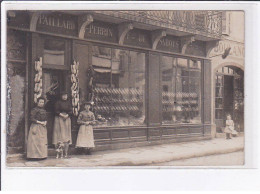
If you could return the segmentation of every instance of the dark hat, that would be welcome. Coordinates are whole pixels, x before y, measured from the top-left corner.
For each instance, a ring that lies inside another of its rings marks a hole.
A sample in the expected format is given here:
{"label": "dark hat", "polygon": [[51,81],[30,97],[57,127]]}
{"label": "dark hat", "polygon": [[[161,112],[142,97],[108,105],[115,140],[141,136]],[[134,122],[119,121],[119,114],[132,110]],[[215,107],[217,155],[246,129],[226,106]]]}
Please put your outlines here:
{"label": "dark hat", "polygon": [[68,92],[67,91],[63,91],[59,94],[62,95],[68,94]]}

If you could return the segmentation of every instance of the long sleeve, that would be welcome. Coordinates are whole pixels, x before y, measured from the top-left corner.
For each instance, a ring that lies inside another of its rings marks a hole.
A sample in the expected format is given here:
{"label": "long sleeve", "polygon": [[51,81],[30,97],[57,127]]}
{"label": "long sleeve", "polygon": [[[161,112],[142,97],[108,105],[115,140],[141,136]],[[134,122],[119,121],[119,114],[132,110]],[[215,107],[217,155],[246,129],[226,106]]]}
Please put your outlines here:
{"label": "long sleeve", "polygon": [[59,116],[60,112],[61,114],[60,109],[60,102],[59,101],[55,103],[54,110],[55,110],[55,114]]}
{"label": "long sleeve", "polygon": [[68,110],[67,115],[68,113],[71,117],[73,112],[72,109],[73,109],[71,103],[68,102]]}
{"label": "long sleeve", "polygon": [[33,108],[35,109],[32,109],[30,117],[30,120],[35,123],[37,122],[36,116],[38,112],[37,109]]}
{"label": "long sleeve", "polygon": [[91,118],[93,122],[95,119],[94,113],[92,113]]}

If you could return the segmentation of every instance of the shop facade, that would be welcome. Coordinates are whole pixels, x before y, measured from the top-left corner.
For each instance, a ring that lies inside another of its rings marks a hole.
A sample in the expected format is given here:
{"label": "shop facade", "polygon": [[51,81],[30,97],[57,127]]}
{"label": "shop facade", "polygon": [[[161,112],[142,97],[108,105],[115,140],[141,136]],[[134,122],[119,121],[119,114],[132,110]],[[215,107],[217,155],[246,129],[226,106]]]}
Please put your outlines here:
{"label": "shop facade", "polygon": [[244,32],[244,12],[240,11],[234,12],[226,11],[223,16],[222,30],[223,38],[218,43],[215,48],[210,51],[209,58],[211,59],[212,71],[212,96],[214,96],[212,107],[212,121],[216,126],[212,128],[213,133],[223,133],[223,129],[225,125],[226,117],[229,113],[234,121],[236,131],[243,133],[245,129],[244,128],[244,81],[245,59]]}
{"label": "shop facade", "polygon": [[43,96],[47,99],[46,109],[48,113],[48,143],[51,147],[54,114],[53,106],[58,97],[60,92],[66,90],[69,94],[73,106],[72,129],[72,143],[75,144],[79,126],[76,123],[78,113],[81,109],[81,103],[86,100],[94,102],[92,110],[99,121],[94,130],[96,150],[112,149],[172,142],[210,139],[213,124],[212,117],[212,68],[209,54],[221,38],[222,28],[222,12],[214,11],[83,11],[44,12],[18,11],[8,11],[7,48],[8,92],[9,97],[7,149],[10,153],[24,150],[30,123],[29,117],[30,111],[35,105],[36,98]]}
{"label": "shop facade", "polygon": [[[212,68],[213,78],[213,90],[214,102],[213,108],[214,122],[216,125],[216,133],[222,133],[225,126],[226,117],[229,113],[234,121],[235,125],[235,129],[239,132],[244,132],[244,43],[237,42],[228,40],[222,40],[215,49],[212,50]],[[225,52],[227,56],[224,56]]]}

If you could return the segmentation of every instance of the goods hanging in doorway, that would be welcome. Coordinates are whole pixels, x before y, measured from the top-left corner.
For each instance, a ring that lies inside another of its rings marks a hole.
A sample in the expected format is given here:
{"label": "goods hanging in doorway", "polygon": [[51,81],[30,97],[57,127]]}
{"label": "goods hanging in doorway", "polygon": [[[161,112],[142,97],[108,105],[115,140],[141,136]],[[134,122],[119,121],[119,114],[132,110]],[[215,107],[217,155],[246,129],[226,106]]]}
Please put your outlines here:
{"label": "goods hanging in doorway", "polygon": [[37,103],[37,100],[40,96],[41,98],[42,92],[42,56],[41,58],[40,56],[39,61],[35,61],[35,70],[36,72],[34,82],[35,83],[34,88],[34,102]]}
{"label": "goods hanging in doorway", "polygon": [[73,113],[75,116],[79,116],[78,115],[80,109],[79,98],[79,81],[78,76],[79,66],[79,62],[73,61],[73,64],[71,66],[71,80],[72,84],[71,89],[72,99]]}

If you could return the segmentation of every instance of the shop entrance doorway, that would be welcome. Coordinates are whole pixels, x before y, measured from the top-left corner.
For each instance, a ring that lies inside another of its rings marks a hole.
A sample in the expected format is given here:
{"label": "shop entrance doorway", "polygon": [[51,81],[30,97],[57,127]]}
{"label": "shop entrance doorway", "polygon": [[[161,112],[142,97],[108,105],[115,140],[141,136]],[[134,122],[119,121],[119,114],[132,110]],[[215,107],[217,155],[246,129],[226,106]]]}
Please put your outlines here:
{"label": "shop entrance doorway", "polygon": [[233,96],[234,88],[234,76],[224,75],[224,104],[223,108],[224,112],[224,116],[228,114],[230,114],[233,119],[234,101],[234,94]]}
{"label": "shop entrance doorway", "polygon": [[66,91],[70,94],[70,65],[71,61],[70,44],[69,40],[48,36],[41,35],[35,37],[37,44],[37,56],[42,58],[43,63],[42,66],[42,95],[46,100],[45,108],[47,112],[47,130],[48,146],[50,147],[54,146],[52,144],[53,128],[55,113],[54,106],[56,102],[60,97],[61,91]]}
{"label": "shop entrance doorway", "polygon": [[227,66],[221,68],[217,70],[216,74],[215,83],[216,83],[215,88],[215,121],[217,129],[217,132],[222,132],[225,126],[226,116],[230,114],[235,124],[235,129],[239,132],[244,132],[244,72],[240,69],[236,67],[232,66]]}

